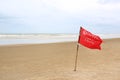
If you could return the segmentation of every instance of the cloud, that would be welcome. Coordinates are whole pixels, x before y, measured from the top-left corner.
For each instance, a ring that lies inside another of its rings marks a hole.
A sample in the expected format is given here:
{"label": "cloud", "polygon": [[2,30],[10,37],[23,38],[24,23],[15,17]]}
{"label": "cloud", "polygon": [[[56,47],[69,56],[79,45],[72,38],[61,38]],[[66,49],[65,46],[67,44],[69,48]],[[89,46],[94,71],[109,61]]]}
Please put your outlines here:
{"label": "cloud", "polygon": [[[120,1],[116,0],[0,0],[0,14],[4,14],[2,15],[0,15],[0,26],[4,26],[14,28],[13,32],[17,30],[21,30],[21,33],[25,26],[27,28],[23,31],[25,32],[25,30],[30,29],[29,31],[38,32],[53,32],[54,34],[55,30],[57,32],[77,32],[73,30],[73,27],[77,29],[80,25],[87,26],[87,28],[91,28],[88,26],[91,26],[99,30],[99,27],[106,27],[107,25],[110,26],[120,26],[119,24],[120,18]],[[45,30],[48,29],[47,31]],[[8,24],[5,24],[6,23]],[[16,29],[17,28],[19,29]]]}
{"label": "cloud", "polygon": [[89,9],[95,7],[96,3],[96,0],[4,0],[0,1],[0,11],[4,12],[5,14],[9,13],[9,15],[20,15],[18,16],[30,15],[30,16],[34,14],[36,14],[33,16],[42,14],[47,13],[51,13],[49,12],[53,10],[57,11],[69,13],[76,13],[82,11],[86,10],[84,9]]}
{"label": "cloud", "polygon": [[93,8],[96,3],[96,0],[44,0],[46,4],[47,2],[47,5],[52,6],[57,9],[64,12],[71,13],[76,13],[81,11],[85,11],[83,10]]}
{"label": "cloud", "polygon": [[120,0],[98,0],[99,3],[104,4],[120,4]]}
{"label": "cloud", "polygon": [[49,12],[50,6],[49,7],[45,4],[47,3],[45,3],[41,0],[3,0],[5,1],[0,1],[0,5],[1,9],[0,7],[0,12],[4,13],[4,14],[9,15],[20,16],[18,17],[23,16],[36,16]]}

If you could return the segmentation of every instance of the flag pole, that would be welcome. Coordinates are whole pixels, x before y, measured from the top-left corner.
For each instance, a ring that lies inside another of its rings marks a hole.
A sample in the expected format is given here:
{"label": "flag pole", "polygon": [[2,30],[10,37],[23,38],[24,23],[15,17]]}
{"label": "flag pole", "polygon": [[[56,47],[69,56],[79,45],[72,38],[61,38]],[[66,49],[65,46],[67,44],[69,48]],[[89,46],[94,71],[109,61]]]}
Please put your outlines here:
{"label": "flag pole", "polygon": [[75,60],[74,71],[76,71],[77,67],[77,62],[78,56],[79,44],[80,37],[81,29],[82,27],[80,25],[80,29],[79,36],[77,46],[76,56]]}
{"label": "flag pole", "polygon": [[74,71],[76,71],[77,66],[77,62],[78,54],[79,44],[77,44],[77,48],[75,61]]}

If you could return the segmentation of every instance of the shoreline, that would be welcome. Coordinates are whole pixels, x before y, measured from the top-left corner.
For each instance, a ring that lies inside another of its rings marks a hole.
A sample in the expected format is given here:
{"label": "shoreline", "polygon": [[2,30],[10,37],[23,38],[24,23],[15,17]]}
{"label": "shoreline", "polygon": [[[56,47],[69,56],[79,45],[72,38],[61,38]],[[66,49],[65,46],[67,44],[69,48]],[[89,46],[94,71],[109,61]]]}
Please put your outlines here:
{"label": "shoreline", "polygon": [[[28,41],[31,39],[27,39],[27,41],[25,42],[18,43],[20,42],[16,43],[12,43],[4,44],[0,44],[0,46],[11,46],[24,45],[32,45],[36,44],[34,45],[39,44],[50,44],[59,43],[63,43],[76,42],[77,44],[77,39],[76,41],[74,40],[68,40],[64,41],[66,40],[60,41],[62,40],[58,41],[60,40],[56,41],[51,41],[43,42],[26,42]],[[103,39],[104,40],[102,41],[107,40],[120,39],[120,38],[107,38]],[[38,41],[40,39],[36,40]],[[21,40],[20,39],[20,41],[21,41]]]}
{"label": "shoreline", "polygon": [[[78,34],[0,34],[0,46],[3,45],[13,45],[28,44],[43,44],[52,43],[67,42],[72,42],[70,41],[74,42],[78,40]],[[101,37],[103,39],[109,39],[120,38],[120,34],[95,34]]]}

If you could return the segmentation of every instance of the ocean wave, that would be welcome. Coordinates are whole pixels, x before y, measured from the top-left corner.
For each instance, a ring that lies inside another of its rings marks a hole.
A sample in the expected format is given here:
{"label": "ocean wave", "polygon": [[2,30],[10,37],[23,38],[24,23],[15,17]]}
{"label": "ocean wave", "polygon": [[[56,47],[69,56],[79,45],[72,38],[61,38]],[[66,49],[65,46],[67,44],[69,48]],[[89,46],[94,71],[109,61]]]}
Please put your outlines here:
{"label": "ocean wave", "polygon": [[[24,34],[21,35],[15,34],[10,35],[12,34],[6,35],[7,34],[2,35],[4,34],[0,35],[0,45],[9,45],[13,44],[11,45],[16,44],[37,44],[41,43],[39,44],[45,43],[43,44],[48,43],[52,43],[61,42],[76,41],[78,40],[78,34],[26,34],[28,35]],[[99,36],[103,39],[114,38],[120,38],[120,34],[96,34]]]}

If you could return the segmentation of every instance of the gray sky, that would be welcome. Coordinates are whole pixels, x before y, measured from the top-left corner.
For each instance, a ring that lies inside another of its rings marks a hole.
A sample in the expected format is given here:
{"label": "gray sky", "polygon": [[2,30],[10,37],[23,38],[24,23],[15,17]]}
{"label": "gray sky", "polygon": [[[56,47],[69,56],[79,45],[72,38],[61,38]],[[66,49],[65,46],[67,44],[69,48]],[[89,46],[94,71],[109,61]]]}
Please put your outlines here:
{"label": "gray sky", "polygon": [[79,27],[82,26],[86,29],[94,33],[103,33],[101,34],[107,33],[111,34],[115,33],[116,34],[120,34],[120,0],[0,0],[0,33],[78,33],[79,31]]}

